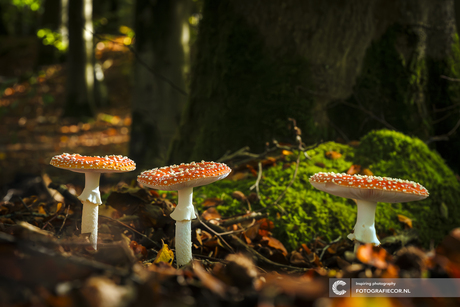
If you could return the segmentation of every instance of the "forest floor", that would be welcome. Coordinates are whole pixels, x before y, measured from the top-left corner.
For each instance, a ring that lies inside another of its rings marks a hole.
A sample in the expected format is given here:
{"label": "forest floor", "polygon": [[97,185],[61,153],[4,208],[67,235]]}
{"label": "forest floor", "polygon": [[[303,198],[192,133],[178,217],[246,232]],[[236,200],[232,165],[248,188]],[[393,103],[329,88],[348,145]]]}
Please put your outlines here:
{"label": "forest floor", "polygon": [[[129,116],[131,93],[130,69],[133,59],[132,54],[120,44],[108,42],[98,47],[98,58],[104,67],[109,103],[99,108],[96,119],[80,123],[61,119],[65,85],[65,65],[54,65],[40,68],[37,73],[31,73],[36,52],[33,39],[0,44],[0,90],[0,163],[2,191],[0,205],[0,306],[261,306],[415,306],[458,305],[460,300],[455,298],[404,299],[384,297],[370,298],[329,298],[329,278],[364,278],[435,277],[460,278],[460,228],[451,232],[441,244],[428,250],[419,247],[415,240],[402,245],[401,240],[379,247],[364,244],[354,254],[352,242],[343,237],[329,243],[318,236],[307,242],[300,242],[297,250],[289,251],[272,234],[273,223],[262,213],[248,211],[243,215],[222,219],[219,214],[219,200],[208,199],[205,210],[192,224],[193,264],[177,270],[174,255],[174,221],[169,217],[177,198],[174,193],[160,194],[140,188],[135,182],[121,183],[105,187],[104,205],[100,207],[98,246],[97,252],[89,245],[87,235],[80,233],[81,204],[75,197],[81,190],[81,186],[52,184],[51,179],[59,178],[55,183],[66,183],[73,179],[71,174],[48,166],[51,156],[64,152],[78,152],[84,154],[126,154],[131,120]],[[257,171],[243,167],[234,170],[234,174],[248,172],[257,177]],[[235,190],[235,197],[245,197]],[[436,289],[427,289],[428,293],[435,293]],[[246,198],[249,203],[258,200]]]}

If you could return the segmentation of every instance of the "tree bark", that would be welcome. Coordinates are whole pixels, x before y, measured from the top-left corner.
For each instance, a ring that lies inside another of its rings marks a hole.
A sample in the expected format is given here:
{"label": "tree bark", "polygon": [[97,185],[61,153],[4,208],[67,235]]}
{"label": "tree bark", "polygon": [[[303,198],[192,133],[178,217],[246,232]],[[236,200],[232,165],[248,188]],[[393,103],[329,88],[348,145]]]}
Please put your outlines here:
{"label": "tree bark", "polygon": [[[60,17],[61,11],[60,6],[61,0],[45,0],[43,4],[43,12],[40,24],[40,28],[45,28],[50,29],[55,32],[59,31],[61,19]],[[38,39],[40,40],[38,47],[37,65],[44,65],[55,64],[58,60],[59,56],[59,52],[57,48],[51,45],[47,45],[43,44],[42,39]]]}
{"label": "tree bark", "polygon": [[185,112],[179,135],[175,140],[171,152],[170,163],[177,163],[186,160],[217,159],[228,150],[233,151],[249,145],[253,151],[263,151],[265,143],[275,139],[282,141],[292,141],[291,134],[287,129],[289,117],[296,118],[307,140],[331,137],[325,106],[333,99],[344,99],[350,95],[355,79],[359,72],[366,49],[373,37],[374,29],[373,21],[374,1],[329,1],[325,2],[311,1],[265,1],[221,0],[217,1],[205,1],[197,42],[197,54],[192,70],[191,97]]}
{"label": "tree bark", "polygon": [[[448,149],[460,145],[460,141],[453,142],[460,134],[453,130],[459,123],[458,93],[460,82],[450,81],[440,76],[445,75],[454,79],[460,77],[460,47],[455,25],[454,5],[452,0],[432,1],[405,0],[353,1],[330,1],[320,4],[316,1],[280,1],[206,0],[197,44],[197,56],[192,69],[190,96],[178,135],[172,146],[169,163],[177,163],[187,160],[217,159],[228,150],[234,151],[245,146],[251,146],[252,151],[263,151],[266,142],[273,140],[292,142],[293,138],[287,129],[289,117],[295,118],[306,142],[341,138],[347,140],[357,139],[372,129],[388,128],[417,136],[426,141],[445,138],[449,141],[432,143],[446,157],[454,154]],[[451,115],[435,110],[449,108]],[[452,157],[449,162],[460,166]]]}
{"label": "tree bark", "polygon": [[92,23],[91,17],[84,14],[84,9],[87,9],[91,2],[90,0],[73,0],[68,2],[69,14],[68,18],[69,24],[69,46],[67,66],[67,82],[66,103],[64,111],[64,116],[77,118],[86,117],[92,117],[94,114],[94,102],[93,97],[94,75],[92,56],[92,26],[88,30],[88,25]]}
{"label": "tree bark", "polygon": [[185,80],[188,70],[189,60],[188,43],[189,35],[188,30],[189,0],[159,0],[155,2],[144,0],[138,0],[136,4],[136,21],[135,25],[136,37],[136,51],[138,59],[135,65],[135,81],[132,117],[133,121],[131,134],[130,157],[134,159],[140,169],[163,165],[171,139],[175,133],[183,107],[186,102],[187,96],[185,92],[186,84]]}

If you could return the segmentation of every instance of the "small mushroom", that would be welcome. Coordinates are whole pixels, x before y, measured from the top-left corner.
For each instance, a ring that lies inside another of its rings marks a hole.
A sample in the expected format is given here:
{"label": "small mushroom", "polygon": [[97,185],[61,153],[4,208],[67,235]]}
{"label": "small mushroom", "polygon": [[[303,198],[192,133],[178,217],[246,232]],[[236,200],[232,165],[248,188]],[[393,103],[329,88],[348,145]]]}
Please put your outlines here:
{"label": "small mushroom", "polygon": [[[372,243],[376,245],[381,245],[377,237],[374,224],[376,206],[378,202],[398,203],[422,200],[429,196],[427,189],[421,185],[412,181],[385,177],[358,175],[339,174],[331,172],[327,173],[319,172],[310,177],[309,181],[315,188],[333,195],[347,198],[351,198],[356,200],[358,210],[357,215],[357,221],[354,227],[354,233],[348,235],[349,240],[355,240],[362,243]],[[354,246],[359,246],[359,243]]]}
{"label": "small mushroom", "polygon": [[83,204],[82,216],[81,233],[91,233],[90,238],[90,242],[95,250],[97,250],[98,211],[98,206],[102,204],[99,189],[100,173],[122,172],[134,171],[136,167],[134,161],[126,157],[118,155],[114,155],[102,157],[96,156],[82,156],[78,154],[73,154],[63,153],[65,154],[54,156],[49,163],[53,166],[75,172],[85,173],[85,187],[79,198]]}
{"label": "small mushroom", "polygon": [[188,164],[173,165],[154,169],[142,172],[137,179],[139,183],[149,188],[172,191],[178,191],[178,203],[175,209],[170,215],[176,222],[176,230],[175,247],[177,263],[178,267],[188,264],[192,259],[191,224],[191,220],[196,218],[194,207],[192,201],[193,191],[193,187],[203,186],[224,178],[231,172],[231,169],[223,163],[207,162],[203,161],[199,163],[192,162]]}

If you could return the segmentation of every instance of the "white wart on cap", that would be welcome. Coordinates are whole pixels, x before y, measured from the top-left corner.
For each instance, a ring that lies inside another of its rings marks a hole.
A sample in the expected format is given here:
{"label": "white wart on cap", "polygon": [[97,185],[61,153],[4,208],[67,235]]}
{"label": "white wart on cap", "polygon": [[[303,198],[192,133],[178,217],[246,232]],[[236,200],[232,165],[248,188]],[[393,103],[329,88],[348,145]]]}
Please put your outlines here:
{"label": "white wart on cap", "polygon": [[142,172],[138,177],[138,182],[150,188],[172,191],[177,191],[184,188],[201,186],[206,185],[224,178],[232,171],[225,163],[205,162],[203,161],[198,163],[193,162],[186,164],[175,165],[158,168]]}
{"label": "white wart on cap", "polygon": [[333,195],[346,198],[359,199],[375,202],[383,202],[394,203],[416,201],[421,200],[429,196],[427,189],[418,183],[411,181],[386,177],[359,175],[355,175],[331,173],[322,173],[320,172],[310,177],[310,182],[315,188]]}

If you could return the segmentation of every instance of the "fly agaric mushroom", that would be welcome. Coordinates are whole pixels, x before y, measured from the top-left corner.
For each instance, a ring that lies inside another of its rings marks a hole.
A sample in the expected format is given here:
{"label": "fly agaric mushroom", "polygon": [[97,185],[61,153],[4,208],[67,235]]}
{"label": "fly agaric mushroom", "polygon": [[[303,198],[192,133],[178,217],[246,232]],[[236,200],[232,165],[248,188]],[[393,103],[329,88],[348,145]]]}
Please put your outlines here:
{"label": "fly agaric mushroom", "polygon": [[171,191],[178,191],[178,203],[175,209],[170,215],[176,222],[175,248],[178,267],[188,264],[192,259],[191,228],[191,220],[196,218],[194,207],[192,203],[193,187],[206,185],[224,178],[232,171],[227,165],[222,163],[206,162],[203,161],[199,163],[192,162],[188,164],[173,165],[154,169],[142,172],[138,177],[138,182],[143,185],[150,188]]}
{"label": "fly agaric mushroom", "polygon": [[78,154],[73,154],[63,153],[65,154],[54,156],[49,163],[53,166],[75,172],[85,173],[85,187],[79,198],[83,204],[81,233],[91,233],[89,240],[95,250],[97,250],[98,211],[98,206],[102,204],[99,189],[100,173],[123,172],[134,171],[136,167],[134,161],[126,157],[118,155],[114,155],[102,157],[94,156],[82,156]]}
{"label": "fly agaric mushroom", "polygon": [[[374,223],[376,206],[378,202],[398,203],[422,200],[429,196],[427,189],[421,185],[412,181],[385,177],[358,175],[354,175],[320,172],[311,176],[309,181],[315,188],[333,195],[347,198],[351,198],[356,200],[358,210],[357,215],[357,221],[354,227],[354,232],[346,236],[351,240],[355,240],[362,243],[372,243],[376,245],[381,245],[376,235]],[[355,247],[359,246],[358,242]]]}

